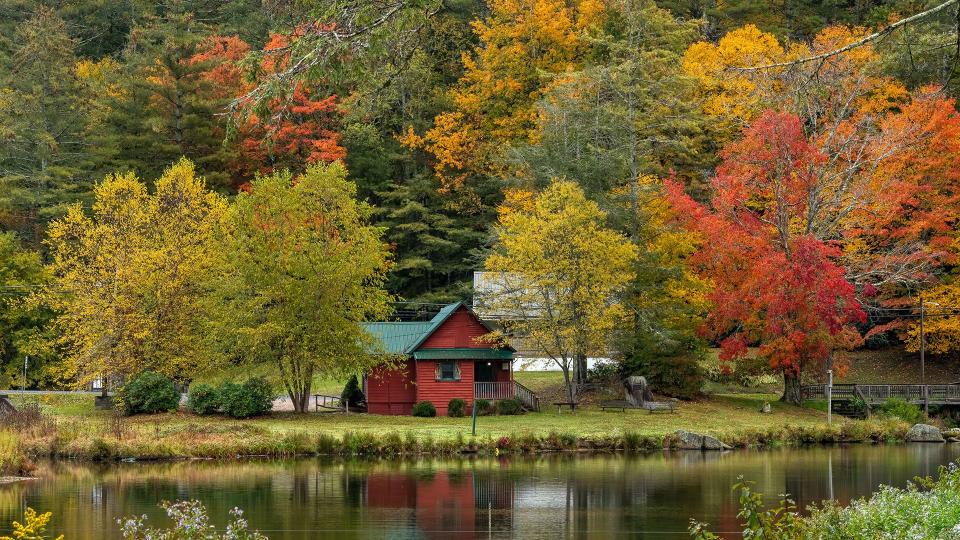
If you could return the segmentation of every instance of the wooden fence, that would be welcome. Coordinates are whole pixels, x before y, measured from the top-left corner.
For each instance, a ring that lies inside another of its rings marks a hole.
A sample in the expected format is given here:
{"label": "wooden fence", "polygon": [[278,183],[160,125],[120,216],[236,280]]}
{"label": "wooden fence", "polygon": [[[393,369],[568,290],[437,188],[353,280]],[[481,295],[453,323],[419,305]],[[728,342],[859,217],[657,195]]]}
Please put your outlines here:
{"label": "wooden fence", "polygon": [[[924,392],[926,392],[926,400],[931,404],[960,404],[960,385],[879,384],[844,384],[832,386],[832,399],[837,400],[850,400],[858,398],[871,405],[882,403],[893,398],[899,399],[916,404],[923,404],[925,400]],[[806,385],[802,387],[803,399],[826,399],[826,384]]]}

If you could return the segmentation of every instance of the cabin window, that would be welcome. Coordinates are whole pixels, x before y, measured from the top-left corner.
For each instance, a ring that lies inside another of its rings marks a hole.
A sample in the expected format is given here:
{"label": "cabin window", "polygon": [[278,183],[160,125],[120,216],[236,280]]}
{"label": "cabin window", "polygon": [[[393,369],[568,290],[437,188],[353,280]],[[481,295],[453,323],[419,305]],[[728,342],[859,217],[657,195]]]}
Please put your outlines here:
{"label": "cabin window", "polygon": [[437,363],[436,376],[437,381],[460,381],[460,371],[458,362],[454,361],[446,361]]}

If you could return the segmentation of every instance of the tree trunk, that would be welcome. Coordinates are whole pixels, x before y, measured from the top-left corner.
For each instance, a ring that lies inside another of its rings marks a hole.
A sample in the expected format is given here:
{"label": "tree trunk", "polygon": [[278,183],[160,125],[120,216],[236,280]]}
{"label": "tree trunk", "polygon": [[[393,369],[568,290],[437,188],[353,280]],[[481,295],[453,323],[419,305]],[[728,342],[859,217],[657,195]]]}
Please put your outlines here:
{"label": "tree trunk", "polygon": [[802,404],[801,382],[799,373],[795,373],[791,370],[784,370],[784,392],[780,401],[798,406]]}
{"label": "tree trunk", "polygon": [[574,363],[575,361],[575,379],[578,384],[582,384],[587,382],[588,369],[587,356],[579,353],[575,355]]}

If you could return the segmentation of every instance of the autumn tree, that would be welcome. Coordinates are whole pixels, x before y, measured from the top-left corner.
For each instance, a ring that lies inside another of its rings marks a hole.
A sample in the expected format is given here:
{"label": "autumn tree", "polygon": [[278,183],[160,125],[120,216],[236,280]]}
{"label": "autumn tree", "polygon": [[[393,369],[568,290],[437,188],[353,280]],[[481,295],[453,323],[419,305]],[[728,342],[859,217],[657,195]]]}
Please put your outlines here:
{"label": "autumn tree", "polygon": [[[746,66],[762,66],[841,47],[863,35],[864,29],[828,26],[808,45],[796,43],[785,49],[774,37],[747,26],[725,36],[717,45],[698,43],[689,48],[684,60],[685,69],[700,80],[706,113],[728,125],[728,141],[735,141],[742,126],[755,122],[771,108],[799,117],[799,132],[790,134],[815,158],[805,162],[810,197],[800,230],[821,240],[839,241],[848,278],[860,288],[869,285],[881,293],[872,298],[873,303],[901,296],[931,276],[931,272],[946,259],[955,214],[957,192],[954,184],[960,162],[955,135],[959,119],[953,102],[931,87],[908,91],[902,84],[880,72],[877,53],[868,45],[816,62],[765,69],[737,69]],[[760,145],[759,138],[744,137],[742,141],[729,143],[745,155],[750,155],[749,145]]]}
{"label": "autumn tree", "polygon": [[369,353],[373,344],[360,323],[386,317],[391,297],[382,289],[389,260],[379,229],[368,223],[371,207],[355,200],[355,186],[345,178],[347,173],[341,163],[313,165],[297,178],[286,172],[255,179],[247,192],[240,193],[227,213],[219,239],[220,251],[219,271],[214,273],[209,308],[223,358],[251,365],[265,365],[274,369],[298,412],[307,412],[314,376],[340,377],[369,369],[383,360]]}
{"label": "autumn tree", "polygon": [[702,248],[690,259],[702,276],[712,282],[714,289],[709,298],[713,307],[702,329],[707,336],[721,341],[723,361],[744,357],[749,344],[760,344],[760,354],[784,374],[784,401],[800,404],[800,376],[810,368],[829,361],[834,350],[858,344],[860,335],[852,325],[865,321],[865,314],[840,259],[843,250],[832,238],[817,237],[817,224],[823,212],[816,208],[826,187],[817,167],[829,159],[805,138],[799,118],[790,114],[766,112],[745,132],[742,140],[727,147],[722,154],[724,160],[713,183],[714,192],[709,208],[693,201],[677,183],[672,185],[670,195],[677,218],[702,237]]}
{"label": "autumn tree", "polygon": [[[340,137],[338,130],[341,115],[337,95],[324,93],[321,80],[310,84],[298,80],[289,90],[289,94],[283,98],[274,100],[246,118],[243,125],[239,127],[241,169],[245,169],[245,175],[250,178],[256,173],[267,173],[286,169],[298,173],[303,172],[310,164],[329,163],[345,158],[345,151],[339,143]],[[274,33],[264,47],[264,55],[255,75],[263,80],[272,77],[288,66],[291,57],[287,53],[291,40],[297,37],[296,31],[293,37]],[[240,95],[246,90],[248,86],[241,88]]]}
{"label": "autumn tree", "polygon": [[485,309],[501,315],[503,333],[515,337],[552,360],[563,372],[569,402],[576,402],[579,386],[585,379],[588,356],[606,356],[611,349],[614,331],[631,320],[621,297],[629,288],[638,251],[628,238],[606,226],[606,214],[572,181],[556,180],[541,193],[515,192],[501,208],[494,251],[486,260],[486,269],[496,273],[499,285],[481,299]]}
{"label": "autumn tree", "polygon": [[594,0],[586,0],[570,3],[559,0],[493,0],[488,17],[473,23],[480,43],[472,54],[463,54],[465,71],[458,84],[450,93],[453,109],[437,115],[431,128],[421,135],[408,131],[404,139],[406,144],[424,149],[433,156],[437,175],[446,189],[459,189],[471,175],[496,173],[501,144],[527,141],[537,133],[536,102],[550,86],[553,78],[580,65],[589,46],[584,34],[602,20],[603,4]]}
{"label": "autumn tree", "polygon": [[47,242],[52,259],[48,269],[52,276],[52,286],[40,295],[58,314],[53,324],[59,335],[58,341],[80,384],[98,377],[129,377],[147,369],[184,379],[196,371],[203,351],[199,320],[202,278],[210,273],[212,235],[226,201],[208,190],[190,162],[182,159],[156,180],[154,193],[132,173],[109,176],[96,186],[91,216],[79,205],[72,206],[65,217],[51,224]]}

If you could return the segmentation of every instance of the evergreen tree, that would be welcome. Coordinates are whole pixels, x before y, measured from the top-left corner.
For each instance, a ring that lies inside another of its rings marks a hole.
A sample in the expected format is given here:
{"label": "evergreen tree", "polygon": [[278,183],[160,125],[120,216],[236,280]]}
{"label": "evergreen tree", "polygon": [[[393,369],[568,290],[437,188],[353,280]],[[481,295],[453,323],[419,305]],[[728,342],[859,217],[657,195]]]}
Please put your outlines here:
{"label": "evergreen tree", "polygon": [[76,75],[75,43],[68,35],[64,21],[49,9],[40,7],[31,18],[18,25],[14,37],[15,48],[7,61],[8,67],[0,72],[0,149],[0,228],[18,231],[30,245],[37,246],[41,239],[46,222],[62,213],[66,205],[87,195],[91,187],[90,180],[82,175],[80,167],[88,146],[85,136],[88,114],[81,84]]}

